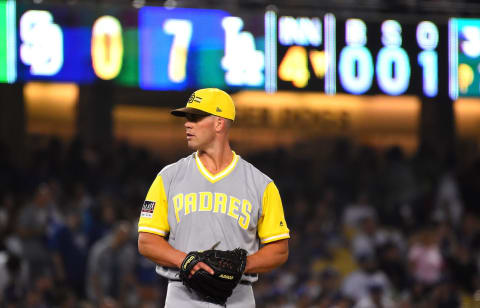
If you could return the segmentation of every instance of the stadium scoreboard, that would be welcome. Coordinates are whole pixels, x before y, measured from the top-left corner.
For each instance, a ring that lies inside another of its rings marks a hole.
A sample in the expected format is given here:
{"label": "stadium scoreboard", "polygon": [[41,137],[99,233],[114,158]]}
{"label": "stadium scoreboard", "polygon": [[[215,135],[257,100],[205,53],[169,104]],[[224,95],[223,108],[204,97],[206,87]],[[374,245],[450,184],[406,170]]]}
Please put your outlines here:
{"label": "stadium scoreboard", "polygon": [[173,8],[145,6],[139,9],[124,7],[99,7],[84,5],[67,6],[53,5],[16,4],[13,0],[0,1],[0,82],[9,83],[37,80],[61,82],[92,83],[99,79],[110,80],[116,84],[150,90],[188,90],[204,87],[216,87],[229,90],[252,89],[274,92],[280,90],[322,92],[328,94],[345,93],[357,95],[381,94],[394,96],[403,95],[417,95],[431,98],[448,95],[453,99],[463,96],[480,97],[480,19],[451,17],[435,20],[427,18],[365,18],[361,16],[337,16],[332,13],[315,15],[295,16],[279,11],[232,13],[224,10]]}

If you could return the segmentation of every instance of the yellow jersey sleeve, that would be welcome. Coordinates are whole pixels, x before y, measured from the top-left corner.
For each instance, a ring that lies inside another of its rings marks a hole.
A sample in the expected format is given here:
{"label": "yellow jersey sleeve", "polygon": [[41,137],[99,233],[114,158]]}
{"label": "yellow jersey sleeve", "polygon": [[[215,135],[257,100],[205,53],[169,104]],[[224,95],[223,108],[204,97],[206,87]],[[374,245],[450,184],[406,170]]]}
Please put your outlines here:
{"label": "yellow jersey sleeve", "polygon": [[281,198],[278,190],[276,186],[272,181],[267,186],[264,193],[262,203],[262,214],[258,223],[258,235],[262,244],[265,244],[283,239],[290,238],[289,231],[284,217],[284,213]]}
{"label": "yellow jersey sleeve", "polygon": [[161,175],[158,175],[150,187],[143,205],[142,208],[138,225],[138,232],[145,232],[165,236],[169,233],[170,229],[168,222],[168,203]]}

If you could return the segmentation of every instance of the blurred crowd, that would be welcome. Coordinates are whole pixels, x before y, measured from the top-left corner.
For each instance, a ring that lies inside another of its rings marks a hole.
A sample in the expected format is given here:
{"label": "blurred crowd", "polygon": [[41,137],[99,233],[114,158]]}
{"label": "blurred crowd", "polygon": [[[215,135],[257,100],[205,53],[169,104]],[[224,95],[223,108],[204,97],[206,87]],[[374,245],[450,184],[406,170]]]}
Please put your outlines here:
{"label": "blurred crowd", "polygon": [[19,165],[6,148],[0,149],[0,252],[0,303],[5,307],[157,307],[162,300],[165,281],[161,280],[155,272],[155,265],[138,254],[136,241],[137,235],[136,225],[140,209],[149,186],[165,163],[155,160],[147,151],[122,144],[94,146],[86,146],[78,139],[66,144],[56,139],[32,138],[25,158]]}
{"label": "blurred crowd", "polygon": [[[480,209],[477,198],[480,192],[480,149],[477,143],[461,142],[446,158],[438,156],[433,149],[423,144],[415,153],[406,154],[399,146],[382,149],[357,144],[345,139],[321,139],[298,145],[292,148],[280,148],[242,156],[275,180],[283,199],[286,217],[291,233],[289,260],[284,266],[260,277],[254,288],[258,307],[353,307],[357,308],[390,307],[475,307],[480,304]],[[159,170],[172,161],[165,161],[147,150],[119,142],[112,145],[87,145],[76,139],[66,143],[54,138],[31,138],[25,159],[20,159],[11,156],[11,149],[0,147],[0,307],[42,308],[47,307],[163,307],[166,281],[154,273],[155,265],[138,254],[136,226],[141,206],[149,186]]]}
{"label": "blurred crowd", "polygon": [[252,160],[264,162],[263,167],[277,182],[284,197],[287,221],[293,232],[290,244],[290,257],[288,263],[279,270],[263,277],[256,286],[257,302],[263,307],[353,307],[357,308],[426,307],[480,307],[479,251],[480,229],[478,198],[480,191],[480,149],[476,143],[463,142],[448,155],[440,155],[427,145],[420,146],[416,152],[409,155],[396,146],[382,150],[353,144],[346,139],[300,145],[290,151],[279,151],[260,155]]}

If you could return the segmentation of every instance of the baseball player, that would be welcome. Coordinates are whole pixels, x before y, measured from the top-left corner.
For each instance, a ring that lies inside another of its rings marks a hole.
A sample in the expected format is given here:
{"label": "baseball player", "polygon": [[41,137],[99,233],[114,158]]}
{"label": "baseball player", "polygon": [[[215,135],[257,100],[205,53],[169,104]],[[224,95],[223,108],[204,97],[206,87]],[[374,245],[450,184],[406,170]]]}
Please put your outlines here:
{"label": "baseball player", "polygon": [[[186,107],[171,111],[172,115],[186,118],[185,126],[187,143],[194,153],[164,168],[157,175],[148,192],[140,214],[138,246],[139,253],[157,263],[156,272],[169,280],[166,299],[166,307],[213,307],[218,306],[204,300],[179,281],[178,271],[187,254],[192,251],[200,251],[215,248],[221,250],[230,250],[239,247],[247,250],[247,259],[244,273],[240,282],[226,302],[226,307],[255,307],[252,285],[258,278],[257,274],[269,271],[283,264],[288,259],[288,241],[290,237],[279,192],[273,181],[233,151],[229,143],[229,131],[235,118],[235,107],[232,98],[222,90],[211,88],[196,90],[188,100]],[[200,261],[190,272],[192,274],[201,269],[213,274],[212,268]]]}

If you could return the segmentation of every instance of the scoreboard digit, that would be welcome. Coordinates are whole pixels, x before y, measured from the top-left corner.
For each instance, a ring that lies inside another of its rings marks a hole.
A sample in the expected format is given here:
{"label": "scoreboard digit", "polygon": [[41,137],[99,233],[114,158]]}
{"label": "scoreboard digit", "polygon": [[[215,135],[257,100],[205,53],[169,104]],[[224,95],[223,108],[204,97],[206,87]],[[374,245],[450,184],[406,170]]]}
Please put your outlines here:
{"label": "scoreboard digit", "polygon": [[189,20],[175,19],[167,19],[163,25],[163,29],[165,33],[171,35],[173,38],[169,54],[168,73],[169,79],[174,82],[179,83],[183,82],[186,78],[186,69],[188,52],[192,35],[192,24]]}
{"label": "scoreboard digit", "polygon": [[382,38],[381,39],[383,46],[378,52],[376,64],[376,74],[379,87],[382,92],[391,95],[400,95],[406,92],[409,86],[411,73],[410,62],[408,54],[402,46],[402,27],[398,21],[394,20],[386,20],[381,24]]}
{"label": "scoreboard digit", "polygon": [[438,54],[436,48],[438,47],[439,39],[439,31],[437,26],[433,22],[427,21],[421,21],[417,27],[416,36],[418,45],[422,50],[418,55],[418,63],[422,68],[423,72],[422,76],[423,92],[427,97],[435,97],[438,93]]}
{"label": "scoreboard digit", "polygon": [[93,69],[98,77],[105,80],[110,80],[117,77],[121,71],[124,52],[122,34],[123,30],[120,21],[116,18],[112,16],[102,16],[96,20],[92,28],[91,51]]}
{"label": "scoreboard digit", "polygon": [[345,23],[345,42],[346,46],[342,49],[339,55],[339,79],[343,89],[347,92],[354,94],[365,94],[371,87],[373,79],[373,60],[371,52],[367,47],[367,27],[364,21],[360,19],[348,19]]}

